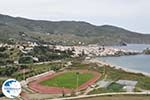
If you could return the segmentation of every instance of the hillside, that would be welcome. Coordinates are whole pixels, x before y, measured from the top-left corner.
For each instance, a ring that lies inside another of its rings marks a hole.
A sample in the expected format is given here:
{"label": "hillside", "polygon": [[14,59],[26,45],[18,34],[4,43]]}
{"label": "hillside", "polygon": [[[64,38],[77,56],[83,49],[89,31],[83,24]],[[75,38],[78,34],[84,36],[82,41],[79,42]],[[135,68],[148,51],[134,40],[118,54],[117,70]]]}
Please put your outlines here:
{"label": "hillside", "polygon": [[27,19],[19,17],[13,17],[5,15],[0,14],[0,41],[3,42],[7,42],[11,40],[18,41],[31,41],[46,42],[54,44],[79,44],[77,43],[91,44],[95,43],[109,45],[115,45],[121,43],[119,42],[134,43],[150,43],[150,35],[142,34],[134,32],[129,31],[122,28],[117,27],[109,25],[97,26],[91,24],[86,22],[76,21],[56,21],[58,22],[51,21],[35,20]]}

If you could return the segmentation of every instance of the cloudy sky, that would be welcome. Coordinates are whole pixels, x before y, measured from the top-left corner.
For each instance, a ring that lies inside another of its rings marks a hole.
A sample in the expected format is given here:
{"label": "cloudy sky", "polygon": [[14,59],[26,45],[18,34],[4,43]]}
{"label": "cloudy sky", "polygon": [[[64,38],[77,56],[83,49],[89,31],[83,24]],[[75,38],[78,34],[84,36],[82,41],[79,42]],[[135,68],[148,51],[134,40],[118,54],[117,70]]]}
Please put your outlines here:
{"label": "cloudy sky", "polygon": [[54,21],[67,20],[86,21],[96,25],[100,25],[107,24],[114,25],[125,28],[130,30],[139,32],[148,33],[150,34],[150,0],[0,0],[0,12],[1,14],[5,14],[13,16],[18,16],[35,19],[49,20]]}

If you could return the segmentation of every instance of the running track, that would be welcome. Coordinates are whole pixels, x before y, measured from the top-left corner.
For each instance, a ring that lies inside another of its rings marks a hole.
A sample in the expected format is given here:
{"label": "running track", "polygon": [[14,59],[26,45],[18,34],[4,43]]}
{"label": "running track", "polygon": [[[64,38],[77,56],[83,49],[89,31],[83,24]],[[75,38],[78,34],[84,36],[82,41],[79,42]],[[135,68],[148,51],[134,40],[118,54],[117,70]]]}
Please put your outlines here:
{"label": "running track", "polygon": [[[29,88],[39,93],[43,93],[58,94],[62,94],[63,92],[66,93],[71,93],[72,91],[72,89],[57,87],[53,87],[41,85],[40,82],[44,80],[50,79],[58,75],[60,75],[66,72],[58,72],[60,73],[51,74],[51,73],[47,75],[42,77],[42,76],[37,79],[36,81],[30,82],[28,86],[29,86]],[[96,72],[97,71],[82,70],[74,70],[79,72],[82,73],[87,73],[85,72],[91,73],[95,76],[94,77],[80,86],[79,87],[78,91],[79,90],[83,90],[85,89],[97,81],[100,77],[100,73]],[[77,91],[77,89],[74,90]]]}

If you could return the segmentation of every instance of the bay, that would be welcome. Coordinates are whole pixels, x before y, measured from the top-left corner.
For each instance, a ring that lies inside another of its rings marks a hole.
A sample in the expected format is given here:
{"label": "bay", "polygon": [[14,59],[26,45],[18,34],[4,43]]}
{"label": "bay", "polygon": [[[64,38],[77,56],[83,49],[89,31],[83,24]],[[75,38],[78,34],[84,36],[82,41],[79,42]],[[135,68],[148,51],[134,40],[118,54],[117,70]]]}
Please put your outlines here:
{"label": "bay", "polygon": [[[99,57],[96,59],[103,61],[103,62],[118,66],[119,66],[130,69],[143,72],[150,73],[150,55],[146,55],[142,54],[143,55],[133,55],[127,56],[111,57]],[[115,48],[119,48],[131,50],[142,51],[145,49],[150,47],[150,45],[142,44],[131,44],[127,46],[115,46]]]}

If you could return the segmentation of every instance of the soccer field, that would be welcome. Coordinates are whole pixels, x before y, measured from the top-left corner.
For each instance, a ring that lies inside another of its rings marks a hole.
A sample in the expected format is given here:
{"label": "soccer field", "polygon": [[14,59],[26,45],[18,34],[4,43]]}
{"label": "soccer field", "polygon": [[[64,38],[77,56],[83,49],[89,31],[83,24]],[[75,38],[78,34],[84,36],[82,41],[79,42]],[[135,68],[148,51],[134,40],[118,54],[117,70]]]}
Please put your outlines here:
{"label": "soccer field", "polygon": [[72,89],[78,88],[76,87],[79,86],[83,84],[94,77],[93,73],[88,72],[82,73],[78,72],[80,73],[78,73],[74,71],[75,72],[66,72],[57,76],[56,76],[53,78],[46,80],[45,80],[39,83],[46,86],[58,87],[62,87]]}

